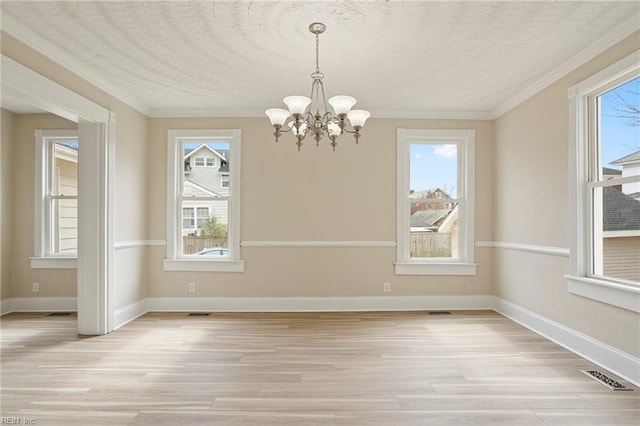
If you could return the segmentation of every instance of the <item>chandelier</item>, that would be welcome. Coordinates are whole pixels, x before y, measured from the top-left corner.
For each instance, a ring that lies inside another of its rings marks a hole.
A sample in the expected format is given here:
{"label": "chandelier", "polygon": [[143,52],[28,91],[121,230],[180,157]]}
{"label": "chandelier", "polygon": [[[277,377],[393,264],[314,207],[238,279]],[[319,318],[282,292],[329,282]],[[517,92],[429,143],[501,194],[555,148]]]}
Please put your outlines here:
{"label": "chandelier", "polygon": [[[315,72],[311,74],[312,79],[311,96],[286,96],[283,101],[289,109],[273,108],[265,111],[275,130],[274,134],[276,143],[281,134],[291,131],[297,139],[296,144],[300,150],[304,138],[310,133],[318,146],[322,135],[327,134],[334,151],[337,144],[336,140],[343,133],[352,133],[357,144],[359,140],[361,129],[370,115],[369,111],[361,110],[351,110],[357,100],[351,96],[341,95],[332,97],[327,101],[333,109],[333,113],[328,109],[324,90],[323,81],[324,74],[319,71],[319,35],[325,31],[326,27],[323,23],[312,23],[309,27],[309,31],[315,35],[316,41],[316,67]],[[350,122],[351,130],[348,126],[347,120]],[[315,114],[311,112],[315,108]],[[287,123],[288,118],[292,119]]]}

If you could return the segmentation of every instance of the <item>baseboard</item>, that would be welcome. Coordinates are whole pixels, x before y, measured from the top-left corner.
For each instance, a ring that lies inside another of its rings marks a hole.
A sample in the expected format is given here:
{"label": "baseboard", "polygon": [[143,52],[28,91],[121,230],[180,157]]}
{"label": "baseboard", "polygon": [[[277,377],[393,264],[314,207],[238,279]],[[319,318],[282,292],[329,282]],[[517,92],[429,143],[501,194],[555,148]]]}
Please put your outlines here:
{"label": "baseboard", "polygon": [[390,296],[368,297],[219,297],[204,298],[196,297],[188,297],[168,298],[152,297],[147,299],[147,306],[149,311],[158,312],[320,312],[356,311],[396,311],[419,310],[458,310],[493,309],[494,296],[476,295],[474,296]]}
{"label": "baseboard", "polygon": [[136,302],[119,309],[114,312],[114,330],[115,330],[134,320],[148,312],[147,303],[147,299],[145,298]]}
{"label": "baseboard", "polygon": [[0,315],[4,315],[13,312],[12,304],[12,300],[11,298],[8,298],[0,300]]}
{"label": "baseboard", "polygon": [[574,330],[505,300],[496,297],[494,310],[507,317],[592,362],[608,370],[636,386],[640,386],[640,359]]}
{"label": "baseboard", "polygon": [[10,312],[77,312],[77,297],[24,297],[22,298],[12,298],[9,303],[10,307]]}

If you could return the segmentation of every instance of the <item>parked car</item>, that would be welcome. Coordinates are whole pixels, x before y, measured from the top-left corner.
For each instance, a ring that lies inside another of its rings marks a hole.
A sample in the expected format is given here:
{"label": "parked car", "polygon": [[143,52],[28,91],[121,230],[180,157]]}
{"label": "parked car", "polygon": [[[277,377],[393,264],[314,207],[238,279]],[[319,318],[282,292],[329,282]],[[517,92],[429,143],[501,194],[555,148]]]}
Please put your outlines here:
{"label": "parked car", "polygon": [[219,247],[217,248],[206,248],[196,253],[194,254],[196,255],[211,256],[228,256],[228,249]]}

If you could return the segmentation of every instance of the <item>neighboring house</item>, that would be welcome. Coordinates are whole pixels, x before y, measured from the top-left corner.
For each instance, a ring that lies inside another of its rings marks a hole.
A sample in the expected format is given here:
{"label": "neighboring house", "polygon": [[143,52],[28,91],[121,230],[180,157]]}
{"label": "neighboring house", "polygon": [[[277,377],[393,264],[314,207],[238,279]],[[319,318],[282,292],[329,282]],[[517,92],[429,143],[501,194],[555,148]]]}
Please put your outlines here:
{"label": "neighboring house", "polygon": [[[623,167],[622,168],[622,177],[636,176],[640,176],[640,150],[612,162],[609,164]],[[622,191],[623,193],[631,196],[636,199],[640,198],[640,182],[622,183]]]}
{"label": "neighboring house", "polygon": [[[455,201],[443,190],[439,188],[430,189],[417,191],[412,191],[409,196],[412,201],[412,205],[420,204],[418,200],[429,200],[429,209],[450,209],[454,207]],[[442,200],[442,203],[434,203],[433,200]],[[412,215],[415,211],[412,207]],[[415,202],[412,200],[416,200]]]}
{"label": "neighboring house", "polygon": [[[193,149],[185,149],[184,162],[184,195],[194,195],[194,200],[184,201],[182,210],[183,224],[182,235],[195,235],[200,227],[209,220],[210,216],[215,216],[221,224],[228,224],[228,205],[225,199],[229,194],[229,179],[228,150],[216,150],[204,143]],[[210,200],[212,198],[221,198],[221,201]]]}
{"label": "neighboring house", "polygon": [[411,198],[410,237],[411,257],[458,257],[458,206],[456,201],[440,188],[412,192],[409,197]]}
{"label": "neighboring house", "polygon": [[603,193],[603,254],[602,258],[604,275],[633,281],[640,281],[640,263],[639,259],[640,249],[640,201],[628,195],[613,187],[605,187]]}

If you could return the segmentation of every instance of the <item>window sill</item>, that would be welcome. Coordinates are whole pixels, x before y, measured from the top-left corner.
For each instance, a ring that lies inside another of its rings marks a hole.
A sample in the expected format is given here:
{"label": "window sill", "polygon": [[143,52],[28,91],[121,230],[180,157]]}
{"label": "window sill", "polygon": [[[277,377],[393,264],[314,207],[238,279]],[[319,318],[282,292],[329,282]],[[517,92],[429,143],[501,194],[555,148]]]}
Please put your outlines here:
{"label": "window sill", "polygon": [[198,272],[202,271],[207,272],[244,272],[244,260],[222,260],[200,259],[165,259],[163,262],[164,271],[191,271]]}
{"label": "window sill", "polygon": [[395,267],[395,274],[400,275],[476,275],[477,263],[449,263],[443,262],[439,263],[419,262],[414,262],[407,261],[403,262],[396,262]]}
{"label": "window sill", "polygon": [[617,283],[605,280],[592,278],[565,275],[568,285],[568,291],[573,294],[581,296],[635,312],[640,314],[640,286],[629,284]]}
{"label": "window sill", "polygon": [[31,269],[77,269],[78,261],[77,257],[30,257],[30,263]]}

